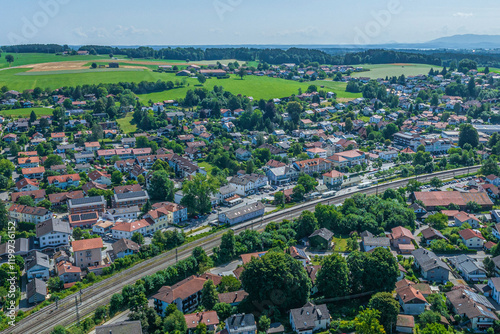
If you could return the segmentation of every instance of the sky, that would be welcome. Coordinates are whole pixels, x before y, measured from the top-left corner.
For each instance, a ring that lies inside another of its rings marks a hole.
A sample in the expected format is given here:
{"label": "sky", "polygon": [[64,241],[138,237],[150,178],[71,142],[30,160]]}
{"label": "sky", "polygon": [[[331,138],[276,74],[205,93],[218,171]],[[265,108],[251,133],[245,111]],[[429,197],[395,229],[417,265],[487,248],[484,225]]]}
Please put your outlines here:
{"label": "sky", "polygon": [[105,45],[232,45],[255,44],[275,45],[326,44],[376,44],[393,42],[408,43],[425,42],[437,38],[459,34],[477,34],[500,35],[500,21],[498,17],[500,2],[496,0],[352,0],[346,1],[332,0],[149,0],[21,0],[4,3],[0,12],[0,45],[39,43],[50,43],[76,45],[92,44]]}

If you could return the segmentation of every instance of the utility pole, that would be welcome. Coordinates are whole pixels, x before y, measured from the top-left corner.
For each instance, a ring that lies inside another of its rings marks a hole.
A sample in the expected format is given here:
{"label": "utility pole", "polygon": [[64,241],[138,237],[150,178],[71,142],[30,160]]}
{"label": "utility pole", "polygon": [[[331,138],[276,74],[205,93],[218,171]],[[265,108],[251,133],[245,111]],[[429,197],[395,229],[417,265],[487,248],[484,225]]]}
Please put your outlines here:
{"label": "utility pole", "polygon": [[75,304],[77,319],[77,323],[81,323],[80,322],[78,307],[78,300],[76,295],[75,298]]}
{"label": "utility pole", "polygon": [[178,261],[178,250],[179,249],[175,248],[176,254],[176,264]]}

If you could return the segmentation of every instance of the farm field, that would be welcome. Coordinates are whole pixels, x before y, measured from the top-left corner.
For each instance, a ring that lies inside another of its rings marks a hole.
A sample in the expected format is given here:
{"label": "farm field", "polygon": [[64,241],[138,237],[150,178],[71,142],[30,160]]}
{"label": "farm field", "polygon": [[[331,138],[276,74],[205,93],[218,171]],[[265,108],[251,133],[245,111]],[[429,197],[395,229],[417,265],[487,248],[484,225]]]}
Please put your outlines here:
{"label": "farm field", "polygon": [[9,54],[14,56],[14,61],[11,65],[11,67],[34,64],[42,63],[55,62],[78,61],[82,61],[101,60],[109,60],[109,56],[105,55],[85,56],[65,56],[52,54],[36,53],[2,53],[2,57],[0,59],[0,69],[4,68],[8,68],[9,66],[5,59],[5,55]]}
{"label": "farm field", "polygon": [[421,74],[428,74],[431,68],[442,70],[442,67],[433,65],[417,64],[378,64],[374,65],[368,64],[363,65],[358,65],[370,70],[365,72],[356,72],[351,74],[352,77],[368,77],[372,79],[382,78],[396,76],[400,76],[404,74],[406,76],[413,76]]}
{"label": "farm field", "polygon": [[[171,73],[160,73],[138,67],[134,68],[104,69],[61,70],[57,71],[29,72],[29,68],[17,68],[0,71],[0,86],[6,86],[10,89],[21,91],[37,87],[54,89],[66,86],[72,86],[88,84],[149,81],[154,82],[158,80],[171,81],[182,80],[184,77],[178,77]],[[212,89],[216,85],[221,85],[227,90],[233,93],[246,95],[258,99],[262,98],[266,99],[278,97],[283,97],[298,93],[300,87],[304,92],[311,83],[319,86],[324,85],[325,89],[334,91],[342,98],[355,98],[362,95],[345,92],[345,83],[329,81],[299,82],[269,77],[247,76],[242,80],[238,77],[232,76],[228,79],[208,79],[204,86],[208,89]],[[200,87],[197,79],[189,78],[187,87],[156,93],[141,95],[141,101],[159,101],[184,97],[188,89],[195,87]]]}
{"label": "farm field", "polygon": [[[318,89],[322,89],[336,92],[339,98],[349,98],[353,99],[362,96],[359,94],[345,92],[346,84],[341,82],[324,81],[306,82],[301,83],[299,82],[276,78],[253,76],[247,76],[242,80],[234,74],[228,79],[218,79],[212,78],[207,80],[202,87],[195,78],[190,78],[187,82],[190,86],[175,89],[168,91],[139,95],[140,101],[145,102],[151,100],[155,102],[172,99],[178,99],[184,97],[188,89],[204,87],[210,90],[216,85],[223,86],[225,90],[229,91],[235,94],[240,94],[253,97],[255,99],[263,99],[280,98],[288,96],[292,94],[298,94],[299,87],[304,93],[311,84],[317,85]],[[324,89],[319,87],[324,85]],[[174,81],[177,79],[168,79]]]}

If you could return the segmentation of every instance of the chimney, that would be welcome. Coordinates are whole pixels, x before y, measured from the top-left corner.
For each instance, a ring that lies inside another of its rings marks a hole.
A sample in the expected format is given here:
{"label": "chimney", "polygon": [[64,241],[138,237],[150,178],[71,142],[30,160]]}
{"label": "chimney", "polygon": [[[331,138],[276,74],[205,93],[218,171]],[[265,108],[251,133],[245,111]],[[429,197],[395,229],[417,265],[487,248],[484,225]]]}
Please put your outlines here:
{"label": "chimney", "polygon": [[406,298],[406,294],[404,294],[403,299],[404,301]]}

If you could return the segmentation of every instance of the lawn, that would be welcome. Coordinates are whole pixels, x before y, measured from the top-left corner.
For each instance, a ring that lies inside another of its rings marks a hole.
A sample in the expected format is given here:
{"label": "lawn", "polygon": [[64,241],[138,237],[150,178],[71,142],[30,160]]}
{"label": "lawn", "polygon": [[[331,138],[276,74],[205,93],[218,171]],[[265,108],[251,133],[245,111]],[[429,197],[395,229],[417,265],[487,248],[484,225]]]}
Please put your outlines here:
{"label": "lawn", "polygon": [[129,114],[122,118],[117,119],[117,122],[120,126],[121,130],[125,133],[131,133],[137,131],[137,127],[135,124],[131,124],[133,117],[132,113],[129,113]]}
{"label": "lawn", "polygon": [[24,108],[22,109],[18,109],[2,110],[0,111],[0,115],[7,117],[29,117],[31,113],[31,111],[35,111],[35,113],[37,117],[49,115],[52,115],[53,111],[53,109],[49,108]]}
{"label": "lawn", "polygon": [[348,237],[347,236],[345,237],[333,237],[334,247],[334,251],[339,252],[346,252],[347,250],[347,241]]}
{"label": "lawn", "polygon": [[198,166],[204,168],[208,175],[211,175],[211,171],[214,167],[214,166],[207,162],[200,162],[199,161]]}
{"label": "lawn", "polygon": [[405,75],[406,76],[413,76],[421,74],[428,74],[431,68],[441,70],[442,67],[433,65],[417,64],[378,64],[374,65],[369,64],[365,65],[359,65],[366,69],[368,69],[371,71],[363,72],[356,72],[351,74],[352,77],[368,77],[373,79],[397,76]]}

